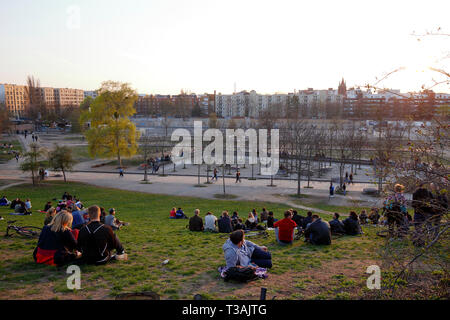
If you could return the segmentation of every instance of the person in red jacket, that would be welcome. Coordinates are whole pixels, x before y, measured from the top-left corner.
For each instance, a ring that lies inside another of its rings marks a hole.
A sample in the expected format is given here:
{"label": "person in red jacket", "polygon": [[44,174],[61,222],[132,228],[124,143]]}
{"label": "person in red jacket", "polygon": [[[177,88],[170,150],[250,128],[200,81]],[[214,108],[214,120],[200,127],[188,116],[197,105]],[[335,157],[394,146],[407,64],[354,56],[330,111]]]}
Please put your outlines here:
{"label": "person in red jacket", "polygon": [[62,266],[71,262],[80,257],[81,253],[76,250],[77,246],[77,242],[76,237],[70,228],[73,218],[71,214],[66,211],[61,211],[60,213],[56,214],[50,223],[44,227],[40,235],[37,246],[33,253],[33,257],[36,263],[45,264],[55,266]]}
{"label": "person in red jacket", "polygon": [[280,244],[292,244],[293,242],[294,235],[295,229],[297,226],[296,222],[292,220],[292,215],[291,211],[286,211],[284,214],[285,218],[280,220],[275,223],[274,224],[275,231],[277,242]]}

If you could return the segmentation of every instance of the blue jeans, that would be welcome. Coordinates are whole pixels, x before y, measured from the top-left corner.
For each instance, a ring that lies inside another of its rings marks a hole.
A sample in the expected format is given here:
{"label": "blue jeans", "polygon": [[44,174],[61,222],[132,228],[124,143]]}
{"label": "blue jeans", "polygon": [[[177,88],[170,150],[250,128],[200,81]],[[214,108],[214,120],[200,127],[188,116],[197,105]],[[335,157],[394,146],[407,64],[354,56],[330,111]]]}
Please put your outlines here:
{"label": "blue jeans", "polygon": [[260,267],[265,268],[272,268],[271,253],[262,250],[258,248],[255,248],[252,254],[251,258],[251,262],[254,263]]}
{"label": "blue jeans", "polygon": [[[284,242],[280,240],[279,239],[279,228],[275,228],[276,241],[280,244],[283,245],[288,245],[293,243],[293,241],[289,242]],[[295,235],[295,229],[293,229],[293,239]]]}

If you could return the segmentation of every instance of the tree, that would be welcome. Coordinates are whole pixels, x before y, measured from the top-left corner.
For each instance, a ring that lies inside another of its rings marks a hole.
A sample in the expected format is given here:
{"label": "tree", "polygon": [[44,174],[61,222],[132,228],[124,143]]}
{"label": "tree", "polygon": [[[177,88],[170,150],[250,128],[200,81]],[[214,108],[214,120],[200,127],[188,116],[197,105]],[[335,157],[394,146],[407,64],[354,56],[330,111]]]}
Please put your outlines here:
{"label": "tree", "polygon": [[31,172],[33,186],[38,182],[37,177],[37,173],[40,167],[47,165],[47,161],[44,160],[45,154],[46,153],[45,149],[41,148],[39,144],[35,143],[31,143],[29,146],[30,150],[23,155],[24,160],[20,166],[22,171],[27,172],[27,171]]}
{"label": "tree", "polygon": [[53,169],[57,171],[62,171],[64,179],[64,182],[67,182],[66,175],[66,170],[71,170],[73,166],[76,162],[73,156],[72,149],[67,146],[59,146],[55,144],[55,148],[49,152],[48,156],[49,166]]}
{"label": "tree", "polygon": [[28,106],[27,114],[29,118],[30,118],[35,122],[39,120],[44,116],[45,116],[47,112],[45,104],[41,97],[41,91],[40,83],[39,79],[35,79],[34,76],[28,76],[26,81],[27,85],[26,84],[25,90]]}
{"label": "tree", "polygon": [[105,81],[99,91],[99,95],[92,103],[89,110],[86,110],[82,113],[80,121],[85,122],[90,121],[90,128],[85,133],[87,139],[89,144],[89,153],[92,157],[99,156],[103,156],[109,158],[117,157],[118,165],[122,167],[122,156],[131,157],[137,152],[137,140],[139,136],[134,123],[128,118],[137,112],[135,111],[134,104],[137,99],[137,94],[127,83],[123,83],[111,81]]}
{"label": "tree", "polygon": [[8,112],[6,108],[3,104],[0,104],[0,134],[9,130],[11,126],[11,122],[9,120],[9,116]]}

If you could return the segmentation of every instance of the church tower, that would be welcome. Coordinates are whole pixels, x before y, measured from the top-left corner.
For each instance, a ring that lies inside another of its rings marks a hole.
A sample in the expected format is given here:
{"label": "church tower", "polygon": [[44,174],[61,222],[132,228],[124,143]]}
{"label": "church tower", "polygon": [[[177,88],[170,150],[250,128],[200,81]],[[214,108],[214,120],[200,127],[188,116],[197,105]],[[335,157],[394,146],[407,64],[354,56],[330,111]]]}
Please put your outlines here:
{"label": "church tower", "polygon": [[347,97],[346,91],[347,91],[346,87],[346,83],[343,78],[342,79],[338,87],[338,94],[343,95],[345,97]]}

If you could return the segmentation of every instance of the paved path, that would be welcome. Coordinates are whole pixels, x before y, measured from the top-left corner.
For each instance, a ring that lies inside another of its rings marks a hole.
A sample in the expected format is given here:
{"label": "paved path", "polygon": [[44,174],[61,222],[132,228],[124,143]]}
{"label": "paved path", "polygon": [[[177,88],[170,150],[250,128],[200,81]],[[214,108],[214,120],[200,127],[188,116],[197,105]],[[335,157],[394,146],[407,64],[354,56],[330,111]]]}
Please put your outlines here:
{"label": "paved path", "polygon": [[[68,172],[69,181],[77,181],[103,187],[107,187],[125,190],[168,195],[197,197],[209,199],[216,199],[215,195],[223,193],[222,179],[204,187],[194,187],[198,181],[197,176],[169,176],[163,177],[156,175],[149,175],[150,184],[142,184],[143,172],[139,174],[126,174],[120,179],[118,173],[84,172]],[[261,201],[279,203],[295,208],[328,214],[332,214],[332,212],[312,208],[296,203],[291,197],[296,191],[297,182],[286,180],[274,180],[275,187],[269,187],[270,180],[263,179],[253,180],[242,179],[242,183],[235,183],[235,178],[226,178],[226,193],[235,195],[237,200]],[[354,205],[354,201],[362,201],[366,206],[375,205],[378,199],[361,194],[362,188],[373,187],[372,184],[361,183],[348,186],[349,195],[345,196],[337,195],[332,199],[328,200],[328,192],[329,182],[312,181],[310,185],[314,188],[303,188],[307,183],[302,181],[302,193],[321,200],[327,204],[341,206]],[[14,159],[0,166],[0,179],[16,180],[21,179],[29,179],[29,174],[19,170],[18,166],[22,160],[17,163]],[[31,142],[31,137],[24,138],[23,135],[18,135],[19,139],[26,150]],[[201,177],[201,184],[205,182],[207,178]],[[81,168],[86,168],[86,164],[82,164]],[[50,176],[56,174],[50,171]]]}

